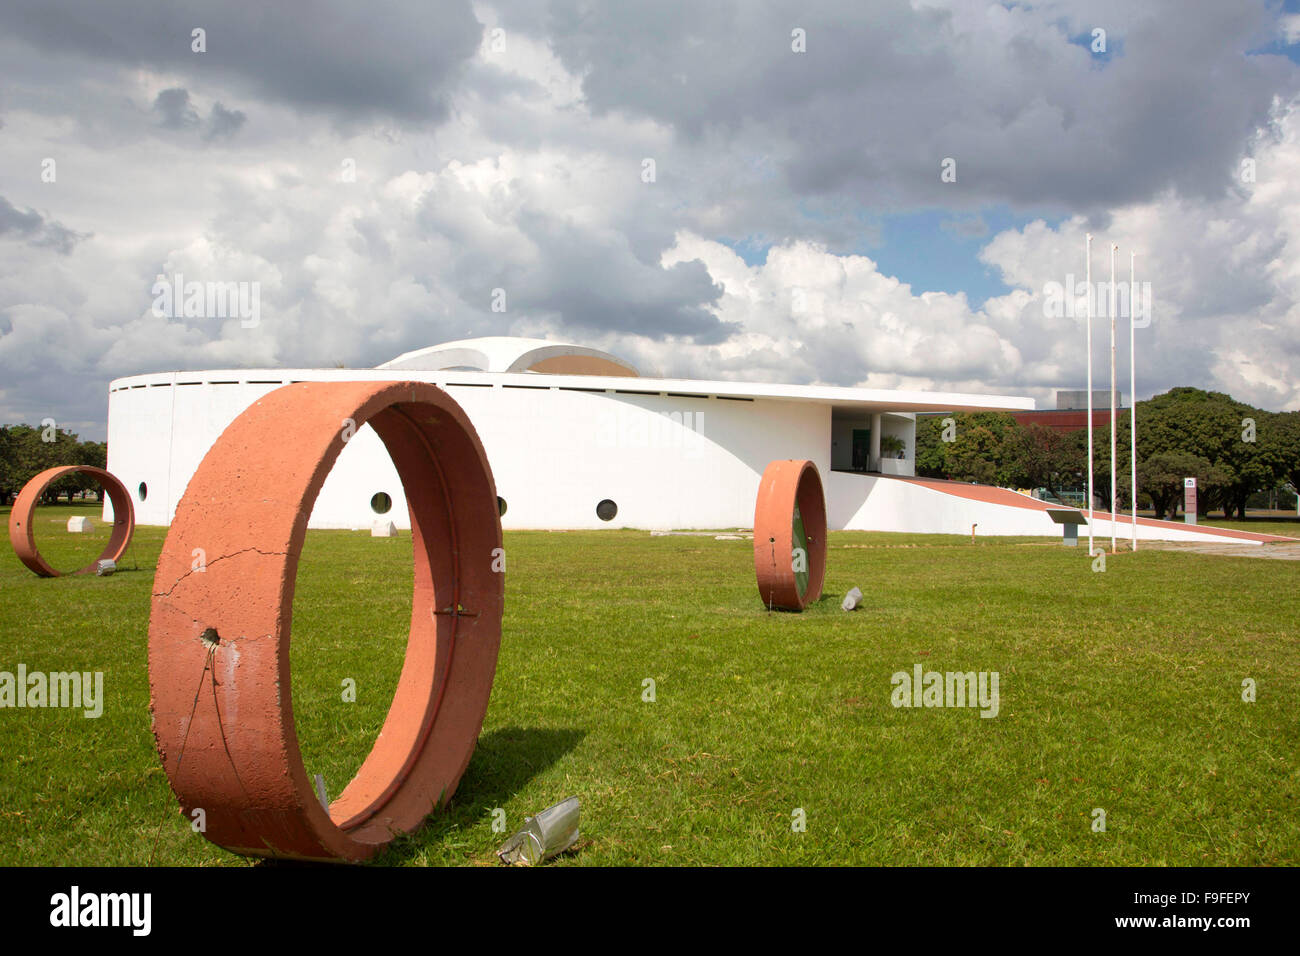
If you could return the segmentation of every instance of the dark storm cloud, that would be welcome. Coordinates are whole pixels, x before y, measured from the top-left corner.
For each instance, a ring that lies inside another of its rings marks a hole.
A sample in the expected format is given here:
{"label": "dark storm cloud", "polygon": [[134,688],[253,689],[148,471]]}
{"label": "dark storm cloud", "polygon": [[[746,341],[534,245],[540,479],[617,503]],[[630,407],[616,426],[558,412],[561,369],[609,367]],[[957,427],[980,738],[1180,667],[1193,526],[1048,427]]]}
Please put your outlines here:
{"label": "dark storm cloud", "polygon": [[497,251],[480,243],[468,243],[456,222],[447,217],[443,199],[432,196],[423,205],[418,220],[420,231],[456,250],[454,261],[443,262],[441,272],[454,286],[464,302],[477,304],[487,314],[491,306],[491,289],[504,289],[508,316],[556,317],[573,330],[636,333],[658,338],[668,335],[684,336],[702,345],[722,341],[737,329],[707,310],[722,295],[703,263],[695,261],[664,269],[658,263],[658,249],[653,260],[641,259],[623,234],[594,232],[574,226],[555,213],[521,210],[514,219],[519,233],[536,252],[535,256],[502,258]]}
{"label": "dark storm cloud", "polygon": [[168,129],[184,129],[198,127],[200,120],[197,112],[191,104],[188,91],[182,88],[170,88],[160,92],[155,99],[153,110],[161,116],[161,125]]}
{"label": "dark storm cloud", "polygon": [[210,140],[231,138],[246,123],[246,116],[242,111],[226,109],[219,101],[212,108],[204,138]]}
{"label": "dark storm cloud", "polygon": [[556,312],[568,327],[590,331],[636,333],[658,339],[668,335],[687,337],[699,345],[716,344],[740,329],[720,321],[704,308],[720,296],[702,262],[681,263],[667,270],[637,262],[629,256],[611,255],[605,250],[570,246],[564,248],[547,264],[552,271],[538,275],[524,286],[525,292],[515,301],[519,309],[535,313]]}
{"label": "dark storm cloud", "polygon": [[[1171,0],[1096,11],[1108,28],[1111,55],[1102,59],[1068,38],[1090,33],[1093,23],[1054,7],[1048,12],[990,4],[975,16],[923,8],[898,0],[830,7],[783,3],[697,3],[681,0],[652,4],[594,6],[575,0],[553,0],[548,24],[556,50],[570,71],[584,76],[584,90],[594,110],[637,112],[670,124],[686,140],[758,129],[781,154],[786,185],[800,195],[850,194],[857,202],[890,208],[921,204],[971,209],[996,201],[1067,209],[1148,199],[1171,186],[1190,196],[1221,194],[1252,130],[1267,122],[1274,94],[1298,89],[1297,69],[1282,57],[1245,55],[1266,40],[1275,16],[1262,1],[1187,7]],[[957,182],[941,183],[940,163],[949,156],[957,161]],[[791,51],[793,29],[806,30],[806,53]]]}
{"label": "dark storm cloud", "polygon": [[11,237],[20,238],[36,247],[49,247],[64,255],[69,254],[77,242],[88,237],[67,228],[57,221],[47,219],[33,209],[21,211],[0,195],[0,237]]}
{"label": "dark storm cloud", "polygon": [[242,111],[226,109],[220,101],[213,105],[205,125],[196,108],[192,105],[189,92],[182,88],[170,88],[160,92],[155,99],[153,111],[161,116],[160,125],[166,130],[189,130],[204,126],[202,138],[209,141],[232,138],[243,126],[248,118]]}
{"label": "dark storm cloud", "polygon": [[[379,8],[343,1],[308,4],[240,1],[217,5],[199,0],[118,0],[110,5],[80,0],[10,0],[0,6],[0,30],[50,53],[92,58],[121,65],[175,71],[197,82],[216,79],[238,84],[263,97],[346,116],[381,114],[412,120],[439,120],[446,115],[445,92],[455,79],[461,64],[477,50],[482,31],[466,0],[405,0]],[[206,53],[193,52],[192,30],[205,30]]]}

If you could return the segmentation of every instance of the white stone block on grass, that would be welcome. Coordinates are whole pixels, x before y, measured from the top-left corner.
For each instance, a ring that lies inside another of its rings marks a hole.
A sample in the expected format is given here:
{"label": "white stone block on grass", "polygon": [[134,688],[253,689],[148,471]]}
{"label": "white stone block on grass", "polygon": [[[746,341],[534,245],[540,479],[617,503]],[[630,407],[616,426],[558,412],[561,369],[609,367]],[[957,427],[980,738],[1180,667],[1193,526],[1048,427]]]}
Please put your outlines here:
{"label": "white stone block on grass", "polygon": [[372,524],[371,533],[371,537],[397,537],[397,530],[393,521],[377,521]]}
{"label": "white stone block on grass", "polygon": [[67,526],[67,531],[71,533],[86,533],[93,532],[94,526],[88,517],[82,516],[77,516],[68,519]]}

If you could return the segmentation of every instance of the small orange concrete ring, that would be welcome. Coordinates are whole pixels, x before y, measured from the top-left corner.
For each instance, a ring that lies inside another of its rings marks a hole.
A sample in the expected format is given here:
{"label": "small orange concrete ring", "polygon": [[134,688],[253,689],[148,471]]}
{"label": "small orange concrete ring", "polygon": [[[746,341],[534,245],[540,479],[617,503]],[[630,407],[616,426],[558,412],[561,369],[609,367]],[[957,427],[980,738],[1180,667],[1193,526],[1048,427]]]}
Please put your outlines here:
{"label": "small orange concrete ring", "polygon": [[130,496],[123,484],[109,472],[92,466],[71,465],[51,468],[39,473],[25,484],[15,500],[9,519],[9,535],[12,547],[22,563],[41,577],[54,577],[63,574],[50,566],[40,554],[36,546],[33,517],[36,506],[44,490],[56,480],[70,473],[85,473],[95,478],[107,494],[113,506],[114,522],[109,541],[98,558],[73,574],[83,574],[95,571],[99,560],[109,559],[119,561],[129,545],[134,529],[134,511]]}
{"label": "small orange concrete ring", "polygon": [[[756,501],[754,524],[754,564],[760,594],[765,607],[799,612],[820,598],[824,581],[827,544],[826,506],[821,480],[815,463],[808,460],[777,460],[769,463],[762,476]],[[806,554],[801,556],[806,562],[806,584],[801,588],[796,569],[795,540],[796,506],[806,537]]]}
{"label": "small orange concrete ring", "polygon": [[[501,633],[505,577],[493,569],[502,541],[494,480],[480,440],[464,411],[448,394],[431,384],[412,382],[307,382],[278,388],[248,408],[218,437],[187,486],[157,564],[149,631],[149,674],[155,739],[168,779],[187,817],[203,809],[207,839],[240,855],[357,861],[369,857],[397,836],[416,829],[433,809],[451,798],[476,746],[492,688]],[[412,616],[403,670],[381,733],[356,775],[326,810],[308,779],[294,727],[289,658],[292,605],[298,564],[313,503],[346,441],[367,421],[383,441],[401,478],[411,519],[414,571]]]}

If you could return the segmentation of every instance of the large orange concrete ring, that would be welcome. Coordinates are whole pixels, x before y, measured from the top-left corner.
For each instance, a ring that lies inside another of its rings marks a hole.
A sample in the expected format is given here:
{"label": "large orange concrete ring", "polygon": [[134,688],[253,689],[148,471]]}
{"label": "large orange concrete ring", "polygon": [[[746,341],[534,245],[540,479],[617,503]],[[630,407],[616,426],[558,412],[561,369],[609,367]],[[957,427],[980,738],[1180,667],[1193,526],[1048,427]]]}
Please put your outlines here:
{"label": "large orange concrete ring", "polygon": [[[309,382],[278,388],[248,408],[220,435],[187,485],[157,564],[149,629],[149,672],[154,735],[166,774],[187,818],[203,809],[208,840],[242,855],[352,861],[368,858],[398,835],[412,831],[436,808],[451,798],[477,744],[495,675],[504,599],[500,526],[494,480],[480,440],[462,408],[439,387],[417,382]],[[313,503],[332,466],[355,430],[368,421],[384,442],[402,482],[411,519],[415,573],[412,615],[403,670],[381,733],[356,775],[326,810],[309,782],[294,730],[289,657],[292,605],[298,564]]]}
{"label": "large orange concrete ring", "polygon": [[36,546],[33,519],[35,509],[43,492],[55,480],[72,473],[83,473],[95,477],[113,504],[114,522],[109,541],[98,558],[85,567],[70,573],[83,574],[95,571],[99,561],[109,559],[119,562],[129,545],[134,529],[134,512],[129,493],[117,478],[105,470],[91,466],[70,465],[51,468],[39,473],[23,486],[14,502],[9,521],[9,538],[16,555],[25,566],[42,577],[54,577],[63,574],[49,565],[40,554]]}
{"label": "large orange concrete ring", "polygon": [[[759,591],[765,607],[799,612],[820,598],[824,582],[827,540],[826,508],[822,484],[815,462],[807,460],[777,460],[769,463],[761,478],[756,501],[754,524],[754,563]],[[801,522],[806,538],[806,578],[802,583],[795,568],[804,562],[796,561],[796,521]]]}

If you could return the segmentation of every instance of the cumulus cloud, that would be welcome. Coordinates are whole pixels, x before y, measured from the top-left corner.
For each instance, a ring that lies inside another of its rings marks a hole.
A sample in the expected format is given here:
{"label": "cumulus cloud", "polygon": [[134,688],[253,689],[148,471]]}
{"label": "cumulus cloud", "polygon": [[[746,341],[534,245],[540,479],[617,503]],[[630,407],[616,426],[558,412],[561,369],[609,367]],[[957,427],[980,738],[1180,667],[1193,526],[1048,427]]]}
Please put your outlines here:
{"label": "cumulus cloud", "polygon": [[[1031,394],[1083,384],[1082,325],[1045,308],[1046,286],[1082,276],[1083,233],[1097,233],[1096,270],[1108,271],[1107,240],[1138,252],[1139,279],[1152,282],[1155,315],[1140,335],[1139,395],[1185,383],[1221,389],[1270,408],[1300,407],[1300,186],[1289,173],[1300,162],[1299,71],[1287,57],[1259,52],[1291,28],[1264,0],[1217,5],[1187,17],[1174,1],[1007,4],[891,0],[873,5],[492,3],[400,4],[381,17],[343,3],[290,12],[260,5],[157,4],[128,0],[112,18],[88,2],[20,0],[0,8],[0,54],[6,63],[3,137],[24,148],[0,150],[0,244],[0,419],[85,421],[102,431],[107,380],[147,370],[233,366],[372,366],[415,347],[469,335],[542,334],[609,348],[649,371],[681,376]],[[261,323],[154,315],[150,290],[158,275],[258,285]],[[908,263],[940,261],[954,248],[1009,289],[982,302],[908,281]],[[898,255],[881,216],[939,211]],[[1087,42],[1095,26],[1106,28],[1110,52],[1096,56]],[[956,182],[940,181],[942,159],[956,160]],[[43,159],[58,160],[58,180],[42,180]],[[205,29],[206,53],[192,51],[192,29]],[[794,29],[805,30],[806,53],[791,49]]]}

